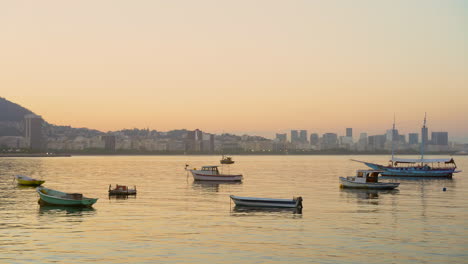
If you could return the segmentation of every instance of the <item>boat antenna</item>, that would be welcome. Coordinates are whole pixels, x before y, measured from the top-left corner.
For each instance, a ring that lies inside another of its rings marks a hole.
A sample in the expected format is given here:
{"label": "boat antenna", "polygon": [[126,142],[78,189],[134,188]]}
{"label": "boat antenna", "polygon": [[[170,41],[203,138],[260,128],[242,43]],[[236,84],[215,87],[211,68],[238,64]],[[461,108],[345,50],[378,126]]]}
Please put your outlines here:
{"label": "boat antenna", "polygon": [[[423,162],[424,156],[424,150],[426,142],[425,142],[426,140],[424,136],[424,134],[422,134],[421,137],[421,162]],[[423,125],[422,130],[421,132],[425,132],[427,128],[426,127],[426,111],[425,114],[424,121]]]}
{"label": "boat antenna", "polygon": [[394,157],[394,144],[395,128],[395,112],[394,114],[394,120],[391,134],[392,140],[392,165],[393,167]]}

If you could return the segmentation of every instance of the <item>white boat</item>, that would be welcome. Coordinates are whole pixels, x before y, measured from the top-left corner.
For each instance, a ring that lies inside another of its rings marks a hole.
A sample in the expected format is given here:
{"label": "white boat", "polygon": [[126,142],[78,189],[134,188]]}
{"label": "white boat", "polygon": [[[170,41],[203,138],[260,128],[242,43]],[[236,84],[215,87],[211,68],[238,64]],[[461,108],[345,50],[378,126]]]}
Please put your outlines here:
{"label": "white boat", "polygon": [[219,172],[218,167],[219,166],[203,166],[200,171],[195,168],[193,169],[188,169],[191,173],[194,179],[194,180],[205,181],[217,181],[222,182],[227,181],[231,182],[232,181],[242,181],[243,177],[242,174],[223,174]]}
{"label": "white boat", "polygon": [[393,189],[399,186],[399,183],[390,183],[378,182],[378,178],[379,174],[383,172],[379,170],[358,170],[355,176],[339,177],[340,182],[340,186],[344,188],[354,188],[377,189]]}
{"label": "white boat", "polygon": [[238,206],[262,207],[288,208],[302,208],[302,197],[296,197],[292,199],[280,199],[268,198],[246,197],[242,197],[238,196],[230,195],[230,197],[234,202]]}

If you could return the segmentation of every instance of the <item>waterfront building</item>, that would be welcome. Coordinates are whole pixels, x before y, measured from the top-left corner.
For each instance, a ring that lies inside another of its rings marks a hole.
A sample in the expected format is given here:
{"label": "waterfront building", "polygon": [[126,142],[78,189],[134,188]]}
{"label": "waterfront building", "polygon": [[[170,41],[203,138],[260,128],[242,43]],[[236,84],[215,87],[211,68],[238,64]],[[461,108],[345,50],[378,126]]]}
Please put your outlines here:
{"label": "waterfront building", "polygon": [[322,137],[322,149],[334,149],[338,148],[338,138],[337,134],[333,133],[324,133]]}
{"label": "waterfront building", "polygon": [[427,145],[429,142],[428,133],[428,129],[425,124],[425,122],[423,126],[421,129],[421,142],[423,145]]}
{"label": "waterfront building", "polygon": [[353,129],[351,128],[346,128],[346,137],[348,137],[352,138],[353,136]]}
{"label": "waterfront building", "polygon": [[307,130],[300,130],[299,141],[302,143],[308,143]]}
{"label": "waterfront building", "polygon": [[32,150],[34,150],[39,151],[44,149],[45,147],[45,141],[43,133],[43,121],[42,117],[34,114],[29,114],[24,116],[24,128],[25,136],[27,143],[28,147]]}
{"label": "waterfront building", "polygon": [[373,136],[369,136],[368,139],[368,146],[370,150],[380,150],[384,149],[386,140],[386,135],[375,135]]}
{"label": "waterfront building", "polygon": [[284,143],[287,142],[287,135],[286,133],[282,133],[282,134],[277,133],[276,136],[276,141]]}
{"label": "waterfront building", "polygon": [[448,132],[432,132],[431,135],[431,145],[435,145],[446,146],[448,145]]}
{"label": "waterfront building", "polygon": [[106,151],[115,152],[116,148],[116,136],[114,135],[104,135],[101,137],[104,142],[104,148]]}
{"label": "waterfront building", "polygon": [[290,139],[291,143],[297,143],[301,140],[299,140],[299,135],[298,130],[291,130],[291,137]]}
{"label": "waterfront building", "polygon": [[419,134],[417,133],[409,133],[409,145],[417,145],[419,142]]}
{"label": "waterfront building", "polygon": [[320,145],[319,144],[319,135],[316,133],[312,133],[310,136],[310,144],[316,146]]}

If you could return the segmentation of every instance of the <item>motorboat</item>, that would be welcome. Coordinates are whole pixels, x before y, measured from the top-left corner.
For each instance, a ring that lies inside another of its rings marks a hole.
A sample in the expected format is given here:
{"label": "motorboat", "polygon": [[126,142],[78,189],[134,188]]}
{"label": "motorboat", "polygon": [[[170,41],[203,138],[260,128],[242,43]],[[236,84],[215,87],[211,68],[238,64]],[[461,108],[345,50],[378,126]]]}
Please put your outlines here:
{"label": "motorboat", "polygon": [[220,161],[221,164],[232,164],[235,162],[231,159],[233,158],[229,156],[222,155],[222,159]]}
{"label": "motorboat", "polygon": [[18,184],[20,185],[29,186],[39,186],[45,182],[44,180],[41,180],[33,178],[23,175],[15,175],[15,179],[16,179]]}
{"label": "motorboat", "polygon": [[356,172],[356,176],[339,177],[340,182],[340,186],[344,188],[354,188],[377,189],[394,189],[399,186],[400,183],[395,183],[379,182],[378,179],[379,174],[383,172],[379,170],[359,170]]}
{"label": "motorboat", "polygon": [[217,181],[222,182],[229,181],[227,182],[238,181],[242,181],[243,177],[242,174],[224,174],[219,172],[218,167],[219,166],[202,166],[201,170],[197,170],[196,168],[192,169],[185,169],[189,171],[190,171],[194,179],[194,180],[201,181]]}
{"label": "motorboat", "polygon": [[242,197],[233,195],[229,195],[233,202],[238,206],[260,207],[283,208],[302,208],[302,201],[303,201],[302,197],[295,197],[291,199],[283,199],[269,198],[247,197]]}
{"label": "motorboat", "polygon": [[133,189],[132,189],[127,186],[123,185],[119,185],[117,183],[115,188],[112,188],[112,185],[109,185],[109,191],[108,189],[109,195],[136,195],[137,192],[136,187],[135,185]]}
{"label": "motorboat", "polygon": [[40,197],[39,202],[41,204],[57,205],[66,206],[78,206],[87,207],[92,205],[97,202],[98,198],[89,198],[85,197],[80,193],[66,193],[41,186],[36,188],[36,190]]}

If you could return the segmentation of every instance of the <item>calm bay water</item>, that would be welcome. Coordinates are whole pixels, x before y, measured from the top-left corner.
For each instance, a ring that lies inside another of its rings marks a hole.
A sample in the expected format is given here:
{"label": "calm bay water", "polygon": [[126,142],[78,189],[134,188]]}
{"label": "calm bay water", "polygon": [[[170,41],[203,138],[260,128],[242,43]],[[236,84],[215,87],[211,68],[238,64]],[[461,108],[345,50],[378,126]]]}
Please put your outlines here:
{"label": "calm bay water", "polygon": [[[209,184],[196,183],[183,171],[186,163],[195,166],[219,164],[219,156],[78,156],[67,158],[0,158],[0,263],[156,263],[395,263],[468,263],[468,156],[455,156],[456,163],[464,172],[456,174],[453,179],[385,179],[381,181],[401,181],[400,189],[393,191],[348,190],[339,188],[338,177],[354,175],[356,169],[364,168],[362,164],[349,161],[349,158],[386,163],[388,156],[235,156],[236,163],[230,167],[230,171],[244,173],[244,181],[240,184]],[[92,209],[76,209],[39,206],[34,188],[16,186],[12,180],[15,173],[44,178],[46,187],[69,192],[81,192],[86,196],[100,198]],[[280,198],[304,197],[304,208],[302,214],[296,214],[292,211],[265,211],[239,210],[230,203],[229,194],[263,197]],[[138,194],[135,198],[121,199],[109,199],[107,192],[109,184],[137,185]]]}

